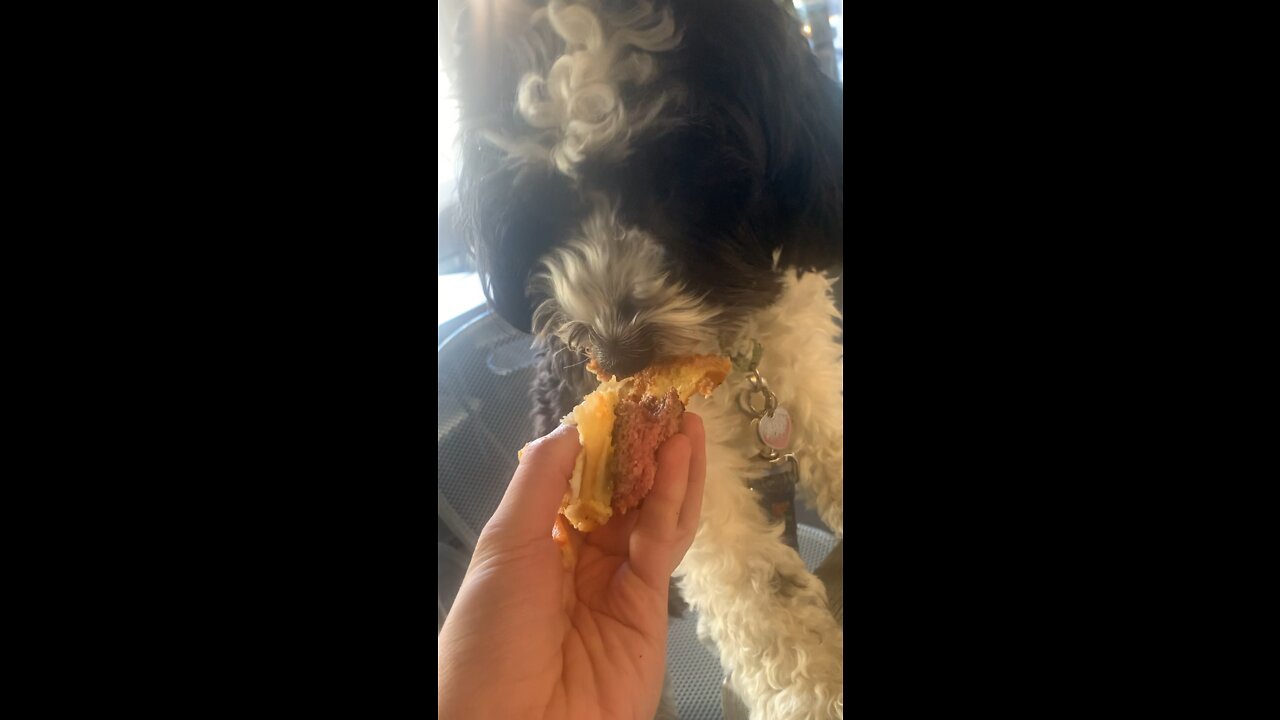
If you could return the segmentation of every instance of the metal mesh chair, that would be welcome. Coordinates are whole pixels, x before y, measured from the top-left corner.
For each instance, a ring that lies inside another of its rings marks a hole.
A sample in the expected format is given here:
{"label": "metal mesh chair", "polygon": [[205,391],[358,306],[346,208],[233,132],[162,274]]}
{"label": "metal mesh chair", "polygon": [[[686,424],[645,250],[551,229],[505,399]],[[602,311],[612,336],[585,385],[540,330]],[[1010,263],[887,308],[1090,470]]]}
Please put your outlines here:
{"label": "metal mesh chair", "polygon": [[496,508],[517,465],[517,451],[531,438],[532,426],[528,393],[533,377],[533,357],[529,337],[510,328],[486,312],[459,329],[438,346],[438,497],[440,518],[468,548]]}

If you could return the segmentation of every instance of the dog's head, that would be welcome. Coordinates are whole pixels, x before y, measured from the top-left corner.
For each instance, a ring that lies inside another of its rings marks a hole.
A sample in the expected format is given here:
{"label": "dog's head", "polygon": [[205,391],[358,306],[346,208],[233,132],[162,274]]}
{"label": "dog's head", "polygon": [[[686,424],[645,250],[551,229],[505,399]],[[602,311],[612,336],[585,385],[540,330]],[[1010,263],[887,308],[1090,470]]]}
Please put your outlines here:
{"label": "dog's head", "polygon": [[462,142],[461,213],[490,304],[512,325],[594,355],[603,368],[623,376],[663,357],[718,350],[721,340],[735,333],[749,314],[776,300],[783,268],[820,269],[842,261],[842,90],[820,72],[795,21],[773,0],[675,0],[655,4],[598,0],[474,0],[460,22],[459,92]]}

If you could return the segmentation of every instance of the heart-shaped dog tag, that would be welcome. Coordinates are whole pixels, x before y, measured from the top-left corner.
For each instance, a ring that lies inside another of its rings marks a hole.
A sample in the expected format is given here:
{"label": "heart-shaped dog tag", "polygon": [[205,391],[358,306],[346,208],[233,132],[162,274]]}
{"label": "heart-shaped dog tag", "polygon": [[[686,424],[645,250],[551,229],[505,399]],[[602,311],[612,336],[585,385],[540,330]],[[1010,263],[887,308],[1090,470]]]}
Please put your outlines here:
{"label": "heart-shaped dog tag", "polygon": [[759,419],[757,429],[759,438],[765,445],[778,450],[786,449],[789,444],[791,433],[791,421],[788,413],[784,408],[779,406],[774,411],[772,415],[765,415]]}

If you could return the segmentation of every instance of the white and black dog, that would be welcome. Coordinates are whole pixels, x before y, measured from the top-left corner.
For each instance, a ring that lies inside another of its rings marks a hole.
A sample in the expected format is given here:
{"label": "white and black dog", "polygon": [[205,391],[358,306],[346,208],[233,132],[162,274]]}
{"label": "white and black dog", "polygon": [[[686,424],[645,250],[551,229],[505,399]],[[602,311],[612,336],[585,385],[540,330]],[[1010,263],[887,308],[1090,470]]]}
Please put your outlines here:
{"label": "white and black dog", "polygon": [[[820,72],[795,19],[777,0],[674,0],[645,3],[599,0],[473,0],[459,23],[458,79],[461,143],[460,212],[490,303],[507,322],[536,336],[540,368],[532,391],[536,434],[548,433],[593,386],[583,362],[589,352],[605,370],[623,377],[659,359],[696,353],[731,353],[760,344],[757,371],[792,417],[790,448],[800,461],[800,488],[837,536],[843,537],[843,352],[830,280],[820,271],[842,263],[843,198],[842,89]],[[690,402],[706,426],[708,467],[702,520],[693,546],[676,574],[680,592],[699,614],[699,635],[713,641],[737,691],[756,718],[843,717],[843,633],[827,606],[825,589],[769,520],[749,485],[771,469],[739,398],[748,390],[746,372],[734,372],[712,399]]]}

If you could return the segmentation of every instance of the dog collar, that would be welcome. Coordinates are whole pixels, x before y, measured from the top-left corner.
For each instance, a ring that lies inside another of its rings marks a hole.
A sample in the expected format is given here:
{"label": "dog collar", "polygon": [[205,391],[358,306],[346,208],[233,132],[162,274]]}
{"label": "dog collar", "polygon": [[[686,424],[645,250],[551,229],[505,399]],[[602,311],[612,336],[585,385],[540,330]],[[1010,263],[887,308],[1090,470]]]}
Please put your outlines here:
{"label": "dog collar", "polygon": [[[744,373],[747,385],[739,395],[739,405],[743,412],[751,418],[751,425],[761,446],[759,457],[771,463],[778,463],[789,459],[794,462],[794,455],[785,452],[790,443],[792,428],[791,418],[786,409],[779,404],[778,399],[758,370],[758,366],[763,354],[763,345],[754,338],[748,338],[737,353],[725,350],[735,371]],[[760,396],[761,407],[757,407],[756,395]]]}
{"label": "dog collar", "polygon": [[[751,418],[750,424],[761,447],[756,457],[772,466],[764,475],[754,476],[748,483],[749,488],[758,495],[761,503],[771,519],[784,524],[784,541],[794,549],[799,549],[794,505],[795,487],[799,481],[801,469],[795,453],[786,451],[790,443],[792,429],[791,418],[758,370],[758,366],[763,354],[763,347],[756,339],[750,338],[750,348],[736,354],[727,352],[734,369],[745,374],[746,384],[739,396],[739,404],[744,413]],[[755,395],[760,395],[761,407],[757,407]]]}
{"label": "dog collar", "polygon": [[763,348],[760,342],[753,338],[747,339],[751,346],[737,353],[733,353],[727,350],[724,351],[731,361],[734,370],[746,373],[750,373],[755,371],[762,356],[763,352]]}

